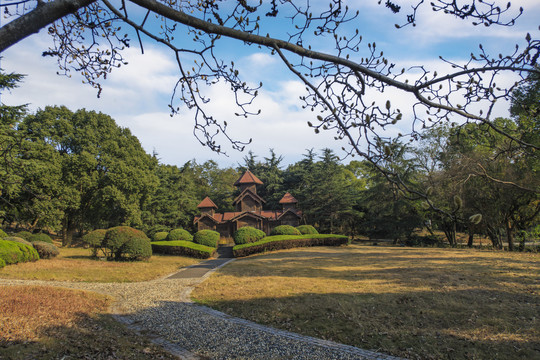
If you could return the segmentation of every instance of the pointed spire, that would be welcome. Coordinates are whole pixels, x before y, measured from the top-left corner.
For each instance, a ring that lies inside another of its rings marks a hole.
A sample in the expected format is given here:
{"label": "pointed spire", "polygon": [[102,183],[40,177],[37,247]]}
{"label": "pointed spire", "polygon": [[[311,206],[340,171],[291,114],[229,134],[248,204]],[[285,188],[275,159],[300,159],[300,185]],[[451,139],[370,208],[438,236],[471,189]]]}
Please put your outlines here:
{"label": "pointed spire", "polygon": [[256,184],[261,185],[264,183],[259,179],[252,173],[248,170],[234,183],[234,186],[238,186],[242,184]]}
{"label": "pointed spire", "polygon": [[213,201],[207,196],[197,207],[198,208],[216,208],[217,210],[217,207]]}
{"label": "pointed spire", "polygon": [[288,191],[279,202],[281,204],[293,204],[298,202]]}

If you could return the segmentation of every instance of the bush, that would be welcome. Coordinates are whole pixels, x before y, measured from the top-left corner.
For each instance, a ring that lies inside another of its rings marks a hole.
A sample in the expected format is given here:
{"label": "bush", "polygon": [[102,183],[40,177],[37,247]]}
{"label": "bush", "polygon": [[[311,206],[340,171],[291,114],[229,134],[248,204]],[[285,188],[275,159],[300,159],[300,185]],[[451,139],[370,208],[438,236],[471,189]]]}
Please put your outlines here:
{"label": "bush", "polygon": [[0,239],[4,239],[4,238],[8,237],[8,236],[1,228],[0,231]]}
{"label": "bush", "polygon": [[170,233],[168,232],[172,229],[169,227],[164,225],[158,224],[150,227],[146,230],[145,231],[145,232],[150,239],[154,239],[155,234],[159,232],[163,232]]}
{"label": "bush", "polygon": [[15,236],[27,240],[33,235],[31,232],[27,231],[21,231],[17,233],[16,232]]}
{"label": "bush", "polygon": [[193,237],[189,232],[185,230],[180,228],[181,229],[175,229],[171,231],[168,235],[166,240],[169,241],[175,241],[179,240],[188,241],[193,241]]}
{"label": "bush", "polygon": [[181,255],[204,259],[210,258],[214,255],[216,250],[215,248],[193,243],[189,241],[162,241],[158,242],[152,242],[152,250],[156,253],[166,254],[173,255]]}
{"label": "bush", "polygon": [[[126,226],[117,226],[119,227],[114,227],[107,230],[103,243],[103,247],[108,250],[107,256],[109,259],[113,258],[117,260],[121,259],[124,254],[124,250],[132,250],[137,245],[129,245],[125,248],[124,246],[127,242],[133,239],[140,239],[149,242],[148,237],[142,231]],[[130,255],[126,254],[129,259]],[[135,258],[138,256],[136,254]]]}
{"label": "bush", "polygon": [[5,261],[1,258],[0,259],[0,269],[6,266],[6,265]]}
{"label": "bush", "polygon": [[12,264],[23,262],[34,261],[39,260],[39,255],[35,249],[31,246],[16,242],[12,241],[0,240],[0,257],[7,265]]}
{"label": "bush", "polygon": [[162,231],[163,232],[158,232],[154,234],[153,239],[155,241],[162,241],[166,240],[169,234],[168,232]]}
{"label": "bush", "polygon": [[107,230],[103,229],[96,229],[84,235],[82,238],[83,243],[89,246],[92,250],[92,254],[95,258],[98,254],[98,251],[101,249],[104,253],[106,255],[103,250],[104,246],[104,241]]}
{"label": "bush", "polygon": [[301,225],[296,227],[296,229],[302,234],[319,234],[319,233],[313,226],[309,225]]}
{"label": "bush", "polygon": [[38,241],[45,242],[51,244],[53,244],[51,237],[48,235],[43,233],[40,233],[36,234],[32,234],[27,240],[33,243],[33,242]]}
{"label": "bush", "polygon": [[300,231],[298,230],[294,227],[290,225],[281,225],[276,227],[271,231],[270,235],[301,235]]}
{"label": "bush", "polygon": [[195,243],[211,247],[217,248],[219,242],[220,236],[219,232],[214,231],[210,230],[203,230],[199,231],[195,234],[193,239]]}
{"label": "bush", "polygon": [[284,249],[288,249],[300,247],[319,246],[333,246],[348,245],[348,237],[343,235],[321,234],[307,234],[305,235],[287,235],[269,236],[255,243],[239,245],[233,247],[233,253],[235,257],[241,257],[263,252]]}
{"label": "bush", "polygon": [[147,260],[151,257],[152,253],[152,249],[151,244],[148,238],[145,239],[140,237],[133,237],[123,244],[121,248],[121,252],[123,257],[128,260],[135,260],[139,261],[143,260]]}
{"label": "bush", "polygon": [[12,237],[7,237],[2,240],[12,241],[24,244],[30,246],[32,246],[32,243],[28,241],[23,239],[23,238],[16,237],[10,236]]}
{"label": "bush", "polygon": [[55,257],[59,255],[59,251],[57,247],[55,245],[45,242],[40,241],[36,241],[31,244],[38,253],[40,258],[43,259],[49,259]]}
{"label": "bush", "polygon": [[233,236],[235,244],[238,245],[256,242],[264,238],[267,235],[263,231],[250,226],[246,226],[239,229],[235,232]]}

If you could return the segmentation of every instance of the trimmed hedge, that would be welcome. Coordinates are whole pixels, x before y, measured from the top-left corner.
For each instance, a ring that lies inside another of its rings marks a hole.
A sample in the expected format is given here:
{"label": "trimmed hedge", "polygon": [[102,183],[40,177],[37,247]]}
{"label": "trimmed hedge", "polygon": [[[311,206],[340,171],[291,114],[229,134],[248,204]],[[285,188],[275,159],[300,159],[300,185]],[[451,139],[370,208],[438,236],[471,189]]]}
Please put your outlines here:
{"label": "trimmed hedge", "polygon": [[206,246],[204,245],[196,244],[190,241],[178,240],[180,241],[167,241],[153,242],[151,243],[152,249],[155,253],[167,254],[172,255],[181,255],[198,258],[204,259],[212,257],[215,254],[216,250],[215,248]]}
{"label": "trimmed hedge", "polygon": [[39,260],[39,255],[37,251],[31,246],[16,242],[12,241],[0,240],[0,258],[4,261],[6,265],[15,264],[20,262],[24,262],[33,261]]}
{"label": "trimmed hedge", "polygon": [[166,240],[169,234],[169,232],[163,231],[161,232],[156,232],[153,237],[153,241],[162,241]]}
{"label": "trimmed hedge", "polygon": [[148,247],[146,243],[150,244],[150,241],[144,232],[127,226],[119,226],[108,229],[103,242],[103,246],[109,251],[108,256],[109,260],[114,257],[115,260],[119,260],[123,258],[130,260],[144,259],[151,256],[151,247],[150,250],[150,255],[148,255]]}
{"label": "trimmed hedge", "polygon": [[208,230],[201,230],[194,234],[193,241],[198,244],[216,248],[218,247],[220,236],[219,232],[218,232],[206,229]]}
{"label": "trimmed hedge", "polygon": [[5,261],[1,258],[0,259],[0,269],[6,266],[6,265]]}
{"label": "trimmed hedge", "polygon": [[1,228],[0,230],[0,239],[4,239],[4,238],[8,237],[7,233],[5,233]]}
{"label": "trimmed hedge", "polygon": [[17,233],[16,232],[15,236],[21,238],[25,239],[23,240],[28,240],[33,234],[31,232],[27,231],[21,231]]}
{"label": "trimmed hedge", "polygon": [[24,244],[30,246],[32,246],[32,243],[24,239],[19,237],[9,236],[5,238],[2,240],[12,241]]}
{"label": "trimmed hedge", "polygon": [[271,235],[301,235],[301,232],[294,227],[290,225],[280,225],[271,230],[270,236]]}
{"label": "trimmed hedge", "polygon": [[46,234],[42,233],[37,233],[39,234],[32,234],[27,240],[32,243],[38,241],[45,242],[51,244],[53,244],[53,242],[50,236]]}
{"label": "trimmed hedge", "polygon": [[55,257],[59,255],[59,249],[54,245],[46,242],[40,241],[36,241],[31,244],[38,253],[41,260],[42,259],[49,259]]}
{"label": "trimmed hedge", "polygon": [[193,235],[192,235],[186,230],[179,228],[180,229],[175,229],[170,231],[166,239],[168,241],[175,241],[179,240],[188,241],[193,241]]}
{"label": "trimmed hedge", "polygon": [[[106,229],[96,229],[84,235],[82,238],[83,243],[89,246],[92,250],[92,254],[95,258],[97,256],[100,249],[103,251],[105,235],[107,231]],[[104,255],[106,255],[105,253],[104,251]]]}
{"label": "trimmed hedge", "polygon": [[235,257],[242,257],[263,252],[301,247],[320,246],[333,246],[348,245],[348,237],[343,235],[323,234],[307,234],[305,235],[280,235],[267,237],[255,243],[238,245],[233,247],[233,253]]}
{"label": "trimmed hedge", "polygon": [[252,243],[256,242],[264,238],[267,235],[263,231],[250,226],[246,226],[239,229],[234,233],[233,238],[236,245]]}
{"label": "trimmed hedge", "polygon": [[311,225],[301,225],[296,227],[297,230],[300,231],[301,234],[319,234],[319,232]]}

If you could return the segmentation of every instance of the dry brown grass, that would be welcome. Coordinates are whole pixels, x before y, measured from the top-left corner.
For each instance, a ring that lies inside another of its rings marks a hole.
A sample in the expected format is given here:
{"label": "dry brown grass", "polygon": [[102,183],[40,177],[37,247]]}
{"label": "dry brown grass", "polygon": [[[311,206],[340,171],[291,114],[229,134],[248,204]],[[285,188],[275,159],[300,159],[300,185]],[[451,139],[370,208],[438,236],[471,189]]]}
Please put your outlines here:
{"label": "dry brown grass", "polygon": [[82,291],[48,287],[24,286],[0,286],[0,359],[7,359],[132,359],[175,359],[172,355],[149,343],[146,339],[131,332],[116,322],[106,313],[111,299],[101,295]]}
{"label": "dry brown grass", "polygon": [[34,262],[7,266],[0,270],[0,278],[66,281],[99,282],[129,282],[146,281],[164,276],[184,267],[200,262],[202,260],[179,256],[153,255],[149,261],[143,262],[120,262],[97,260],[90,257],[90,250],[81,248],[60,248],[60,255],[52,259],[41,260]]}
{"label": "dry brown grass", "polygon": [[538,276],[540,272],[540,254],[450,249],[422,248],[374,247],[354,245],[340,248],[312,248],[278,252],[239,260],[225,267],[197,288],[192,295],[198,301],[233,315],[288,330],[413,359],[527,359],[540,358],[540,309]]}

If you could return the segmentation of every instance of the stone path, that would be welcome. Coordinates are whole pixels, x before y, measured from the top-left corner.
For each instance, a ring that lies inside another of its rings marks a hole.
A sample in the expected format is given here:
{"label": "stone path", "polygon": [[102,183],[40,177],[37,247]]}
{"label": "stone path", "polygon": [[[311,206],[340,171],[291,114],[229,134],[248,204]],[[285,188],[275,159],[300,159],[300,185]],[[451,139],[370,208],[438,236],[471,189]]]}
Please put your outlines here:
{"label": "stone path", "polygon": [[116,318],[182,359],[255,359],[259,360],[284,359],[335,359],[394,360],[398,358],[349,346],[272,328],[254,323],[250,321],[233,317],[207,307],[194,304],[189,296],[194,287],[203,281],[214,271],[234,259],[219,257],[187,268],[165,278],[146,282],[134,283],[112,283],[108,284],[94,283],[60,282],[0,279],[0,285],[37,285],[56,286],[94,291],[115,297],[116,301],[114,309]]}

